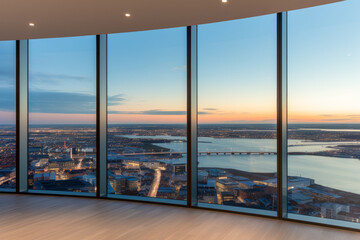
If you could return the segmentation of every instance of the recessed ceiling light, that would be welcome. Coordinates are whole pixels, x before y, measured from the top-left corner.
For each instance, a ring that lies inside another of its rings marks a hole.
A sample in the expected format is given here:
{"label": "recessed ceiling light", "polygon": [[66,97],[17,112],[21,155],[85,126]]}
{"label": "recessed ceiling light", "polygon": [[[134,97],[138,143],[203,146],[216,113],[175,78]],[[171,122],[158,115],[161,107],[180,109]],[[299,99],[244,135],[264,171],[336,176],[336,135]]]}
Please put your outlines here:
{"label": "recessed ceiling light", "polygon": [[229,1],[227,0],[222,0],[222,3],[227,3]]}
{"label": "recessed ceiling light", "polygon": [[35,25],[35,23],[31,22],[29,24],[30,27],[34,27]]}
{"label": "recessed ceiling light", "polygon": [[125,13],[125,17],[130,17],[132,15],[129,13]]}

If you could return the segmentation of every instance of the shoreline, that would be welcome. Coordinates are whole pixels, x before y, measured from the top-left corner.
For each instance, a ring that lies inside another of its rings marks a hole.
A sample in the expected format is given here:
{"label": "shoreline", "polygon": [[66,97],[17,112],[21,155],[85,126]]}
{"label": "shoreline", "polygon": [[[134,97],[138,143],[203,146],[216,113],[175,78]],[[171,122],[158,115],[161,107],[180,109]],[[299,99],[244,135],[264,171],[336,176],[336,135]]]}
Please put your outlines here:
{"label": "shoreline", "polygon": [[[337,203],[343,203],[360,204],[360,194],[344,191],[342,190],[329,187],[314,183],[310,186],[309,187],[313,189],[319,190],[340,196],[342,198],[340,198],[334,201]],[[233,169],[223,168],[215,168],[203,167],[197,169],[201,170],[212,169],[217,169],[225,171],[235,176],[240,176],[245,177],[253,181],[262,181],[273,178],[276,178],[276,173],[269,172],[267,173],[261,173],[253,172],[255,173],[250,172]],[[290,178],[294,178],[298,176],[296,176],[287,176]]]}

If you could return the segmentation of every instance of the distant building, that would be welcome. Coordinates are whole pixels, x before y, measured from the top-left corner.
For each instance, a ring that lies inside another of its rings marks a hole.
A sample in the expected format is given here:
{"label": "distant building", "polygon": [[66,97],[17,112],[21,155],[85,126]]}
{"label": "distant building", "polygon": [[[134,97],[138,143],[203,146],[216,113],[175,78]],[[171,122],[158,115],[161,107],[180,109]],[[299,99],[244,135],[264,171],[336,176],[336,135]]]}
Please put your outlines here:
{"label": "distant building", "polygon": [[124,192],[136,192],[139,190],[140,184],[139,180],[136,177],[119,175],[114,175],[116,176],[111,177],[109,181],[116,194],[120,194]]}
{"label": "distant building", "polygon": [[338,213],[342,212],[349,213],[350,211],[350,206],[341,204],[333,203],[323,203],[321,206],[321,217],[324,218],[337,219]]}
{"label": "distant building", "polygon": [[71,159],[50,159],[49,162],[48,166],[49,170],[59,170],[72,169],[74,166],[74,161]]}
{"label": "distant building", "polygon": [[56,173],[54,172],[48,172],[44,173],[37,173],[33,175],[33,181],[41,181],[56,180]]}
{"label": "distant building", "polygon": [[198,188],[215,189],[216,185],[216,180],[214,179],[208,179],[206,183],[204,184],[199,182],[198,187]]}
{"label": "distant building", "polygon": [[341,196],[316,189],[307,187],[300,187],[299,189],[303,194],[317,198],[317,200],[328,201],[333,201],[339,198],[341,198]]}
{"label": "distant building", "polygon": [[251,189],[255,187],[256,185],[253,181],[247,180],[249,181],[241,181],[238,183],[240,187],[240,188],[247,189]]}
{"label": "distant building", "polygon": [[48,158],[41,158],[37,161],[33,161],[32,160],[31,165],[36,167],[37,168],[44,168],[48,163]]}
{"label": "distant building", "polygon": [[[294,188],[303,187],[307,187],[314,184],[314,180],[309,178],[299,177],[292,177],[294,178],[289,178],[288,183],[288,187],[289,189]],[[272,178],[270,179],[269,179],[261,181],[254,181],[258,184],[260,184],[272,187],[277,187],[277,178]]]}
{"label": "distant building", "polygon": [[124,168],[127,169],[138,169],[136,170],[140,169],[140,163],[136,161],[126,161],[125,164]]}
{"label": "distant building", "polygon": [[199,170],[198,173],[198,183],[203,184],[207,184],[209,174],[208,172],[203,170]]}
{"label": "distant building", "polygon": [[219,177],[226,176],[226,171],[220,169],[216,169],[217,168],[213,169],[207,169],[205,170],[209,173],[209,177]]}
{"label": "distant building", "polygon": [[238,195],[240,198],[241,199],[258,199],[266,196],[267,194],[264,188],[255,188],[253,189],[238,189]]}
{"label": "distant building", "polygon": [[236,182],[232,181],[228,179],[218,179],[216,183],[216,186],[220,192],[232,192],[234,189],[239,187],[239,184]]}
{"label": "distant building", "polygon": [[87,171],[86,169],[71,169],[73,170],[69,170],[65,171],[64,175],[66,175],[68,179],[69,179],[80,176],[86,175]]}
{"label": "distant building", "polygon": [[174,199],[176,196],[176,189],[173,187],[160,187],[157,192],[157,197],[162,198],[167,198]]}
{"label": "distant building", "polygon": [[217,202],[217,194],[215,189],[199,188],[198,189],[198,195],[199,201],[207,203],[212,203],[216,204]]}
{"label": "distant building", "polygon": [[263,208],[268,208],[272,205],[272,201],[267,198],[261,198],[257,199],[257,200],[260,206],[265,207]]}
{"label": "distant building", "polygon": [[96,176],[94,175],[85,175],[81,177],[83,178],[82,179],[86,182],[90,183],[92,186],[96,186]]}
{"label": "distant building", "polygon": [[234,201],[235,197],[234,192],[221,192],[221,198],[222,202],[227,202]]}
{"label": "distant building", "polygon": [[173,164],[173,172],[176,174],[182,174],[186,172],[186,164]]}
{"label": "distant building", "polygon": [[289,194],[288,198],[290,199],[288,200],[297,204],[303,205],[309,203],[313,201],[313,198],[307,195],[303,194],[299,192],[296,192]]}

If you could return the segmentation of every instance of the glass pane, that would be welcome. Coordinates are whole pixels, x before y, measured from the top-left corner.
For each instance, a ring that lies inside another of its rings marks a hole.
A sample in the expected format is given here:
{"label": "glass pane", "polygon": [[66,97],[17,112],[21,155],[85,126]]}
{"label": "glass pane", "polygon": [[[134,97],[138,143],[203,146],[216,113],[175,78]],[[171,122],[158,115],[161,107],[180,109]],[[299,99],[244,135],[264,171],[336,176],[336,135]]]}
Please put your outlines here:
{"label": "glass pane", "polygon": [[53,39],[30,40],[29,53],[29,149],[28,179],[29,189],[36,190],[85,192],[94,193],[96,188],[96,120],[95,116],[96,110],[96,40],[94,36]]}
{"label": "glass pane", "polygon": [[144,197],[186,200],[186,194],[186,104],[186,28],[171,29],[109,35],[108,46],[109,51],[108,72],[108,172],[108,193]]}
{"label": "glass pane", "polygon": [[334,219],[353,222],[360,222],[360,123],[360,97],[359,93],[360,85],[360,33],[357,29],[360,25],[360,2],[356,0],[350,0],[342,2],[289,13],[289,161],[289,204],[288,211],[291,213],[327,219]]}
{"label": "glass pane", "polygon": [[16,186],[16,41],[4,41],[0,43],[0,191],[5,190],[12,189],[14,190]]}
{"label": "glass pane", "polygon": [[199,26],[199,136],[198,201],[204,203],[261,209],[274,211],[277,209],[276,146],[276,15],[268,15],[261,17],[204,25]]}

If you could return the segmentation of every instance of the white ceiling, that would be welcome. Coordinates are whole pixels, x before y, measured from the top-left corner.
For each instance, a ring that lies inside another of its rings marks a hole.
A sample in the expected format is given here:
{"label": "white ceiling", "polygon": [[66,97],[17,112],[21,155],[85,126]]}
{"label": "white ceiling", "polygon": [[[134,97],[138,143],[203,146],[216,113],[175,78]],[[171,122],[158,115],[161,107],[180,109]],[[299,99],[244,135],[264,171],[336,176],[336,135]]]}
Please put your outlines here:
{"label": "white ceiling", "polygon": [[[339,1],[341,0],[230,0],[225,4],[218,0],[0,0],[0,40],[11,40],[58,37],[102,34],[145,30],[184,26],[230,20],[286,11]],[[35,27],[29,27],[30,22],[35,23]],[[130,13],[132,17],[125,17],[125,13]]]}

